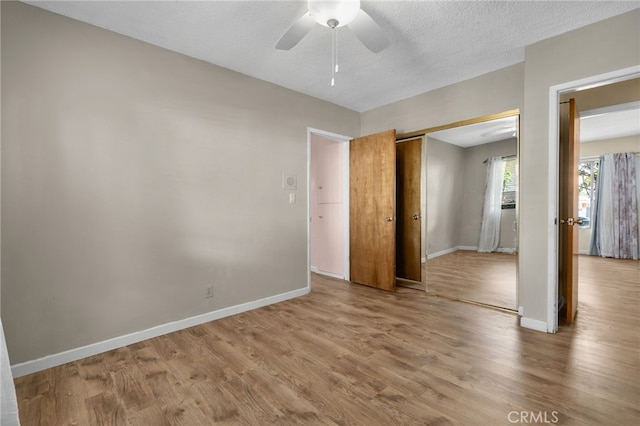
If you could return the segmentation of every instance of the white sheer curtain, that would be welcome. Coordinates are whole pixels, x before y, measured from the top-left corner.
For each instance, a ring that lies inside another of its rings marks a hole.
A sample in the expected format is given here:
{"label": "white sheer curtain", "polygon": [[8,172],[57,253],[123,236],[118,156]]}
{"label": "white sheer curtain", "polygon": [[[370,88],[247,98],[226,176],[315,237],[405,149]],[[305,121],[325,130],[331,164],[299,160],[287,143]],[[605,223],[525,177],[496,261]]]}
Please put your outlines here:
{"label": "white sheer curtain", "polygon": [[633,153],[608,154],[600,158],[599,172],[593,212],[592,232],[590,246],[590,254],[605,257],[628,259],[639,259],[639,226],[638,207],[639,189],[637,183],[637,174],[640,170],[640,163]]}
{"label": "white sheer curtain", "polygon": [[502,195],[505,165],[505,161],[500,157],[492,157],[487,160],[487,165],[485,183],[484,199],[480,237],[478,245],[478,252],[493,252],[498,248],[500,236],[500,226],[502,202]]}

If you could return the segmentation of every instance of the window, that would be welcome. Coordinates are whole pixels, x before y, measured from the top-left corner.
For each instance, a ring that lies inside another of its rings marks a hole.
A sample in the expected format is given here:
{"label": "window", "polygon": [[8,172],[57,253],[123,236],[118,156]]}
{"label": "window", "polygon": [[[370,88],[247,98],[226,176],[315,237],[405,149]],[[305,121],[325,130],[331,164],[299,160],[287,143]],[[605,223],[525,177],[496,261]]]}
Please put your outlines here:
{"label": "window", "polygon": [[590,221],[592,213],[592,209],[596,187],[596,183],[598,175],[599,164],[599,160],[588,160],[579,162],[578,177],[579,203],[578,205],[579,217],[584,223],[579,227],[584,228],[590,228]]}
{"label": "window", "polygon": [[510,157],[505,160],[505,168],[503,181],[502,202],[502,209],[515,209],[516,205],[518,180],[517,173],[517,157]]}

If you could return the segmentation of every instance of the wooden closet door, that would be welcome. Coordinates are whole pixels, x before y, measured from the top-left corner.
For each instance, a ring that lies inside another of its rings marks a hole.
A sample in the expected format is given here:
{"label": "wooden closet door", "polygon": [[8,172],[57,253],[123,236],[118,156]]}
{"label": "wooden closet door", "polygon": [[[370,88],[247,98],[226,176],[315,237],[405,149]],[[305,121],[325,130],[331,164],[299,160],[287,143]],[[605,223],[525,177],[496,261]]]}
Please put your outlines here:
{"label": "wooden closet door", "polygon": [[396,277],[421,282],[421,239],[420,182],[422,158],[422,138],[397,143],[396,148],[396,212],[397,216],[396,231]]}
{"label": "wooden closet door", "polygon": [[352,282],[395,292],[395,185],[396,163],[395,129],[355,139],[350,142],[350,276]]}

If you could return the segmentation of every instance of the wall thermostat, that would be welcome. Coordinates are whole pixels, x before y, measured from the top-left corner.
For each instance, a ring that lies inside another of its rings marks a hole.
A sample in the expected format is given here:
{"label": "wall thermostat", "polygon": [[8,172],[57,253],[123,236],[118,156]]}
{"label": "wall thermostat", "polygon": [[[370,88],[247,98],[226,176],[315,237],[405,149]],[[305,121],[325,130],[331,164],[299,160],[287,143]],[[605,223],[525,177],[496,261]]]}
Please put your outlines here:
{"label": "wall thermostat", "polygon": [[297,190],[297,177],[295,174],[283,173],[283,189],[286,190]]}

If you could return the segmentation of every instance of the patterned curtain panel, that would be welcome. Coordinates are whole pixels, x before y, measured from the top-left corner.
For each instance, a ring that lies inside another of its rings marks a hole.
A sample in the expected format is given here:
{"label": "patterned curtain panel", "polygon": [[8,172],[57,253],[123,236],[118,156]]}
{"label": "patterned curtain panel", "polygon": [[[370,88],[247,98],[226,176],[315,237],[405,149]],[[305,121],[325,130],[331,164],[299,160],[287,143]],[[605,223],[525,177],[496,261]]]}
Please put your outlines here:
{"label": "patterned curtain panel", "polygon": [[618,153],[601,157],[596,192],[590,249],[590,254],[623,259],[638,259],[639,253],[639,223],[638,208],[639,190],[637,176],[640,169],[640,163],[633,153]]}

